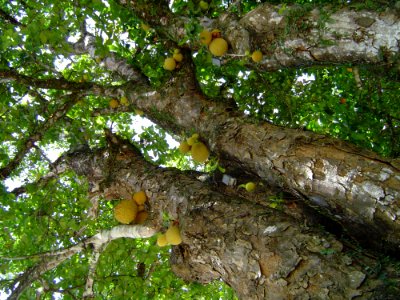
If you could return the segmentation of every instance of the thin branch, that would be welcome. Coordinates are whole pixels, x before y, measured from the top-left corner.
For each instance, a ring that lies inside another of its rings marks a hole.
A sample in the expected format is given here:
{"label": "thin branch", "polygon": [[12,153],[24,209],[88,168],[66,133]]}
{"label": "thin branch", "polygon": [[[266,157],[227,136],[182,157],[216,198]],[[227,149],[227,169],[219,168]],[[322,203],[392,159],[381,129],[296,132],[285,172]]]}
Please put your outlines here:
{"label": "thin branch", "polygon": [[104,230],[93,236],[77,244],[65,249],[61,249],[53,251],[51,256],[45,256],[41,262],[27,270],[13,281],[12,288],[12,293],[8,300],[18,300],[24,290],[37,280],[46,272],[55,268],[63,262],[71,257],[75,254],[84,250],[91,245],[95,250],[104,248],[102,247],[114,239],[123,238],[148,238],[157,233],[156,228],[139,225],[138,226],[126,225],[118,225],[109,230]]}
{"label": "thin branch", "polygon": [[15,69],[8,69],[6,70],[0,70],[0,82],[4,82],[17,81],[21,84],[37,88],[52,89],[61,90],[78,91],[87,90],[93,88],[96,84],[89,82],[74,82],[66,80],[62,78],[58,79],[51,78],[45,79],[40,79],[18,73]]}
{"label": "thin branch", "polygon": [[14,25],[23,26],[23,24],[21,23],[2,9],[0,7],[0,18],[3,18],[6,22],[7,23],[13,24]]}
{"label": "thin branch", "polygon": [[55,124],[58,120],[62,118],[75,103],[80,99],[81,95],[80,93],[75,93],[65,96],[70,98],[62,104],[59,108],[52,116],[39,126],[35,128],[31,134],[21,142],[21,146],[19,150],[11,161],[4,167],[0,168],[0,178],[6,178],[10,176],[10,175],[20,163],[28,152],[35,146],[34,143],[40,140],[45,132]]}
{"label": "thin branch", "polygon": [[139,83],[148,82],[147,77],[138,69],[131,65],[127,63],[125,59],[122,59],[113,53],[108,53],[106,57],[101,57],[96,54],[96,40],[95,36],[89,34],[85,34],[79,41],[72,45],[73,51],[77,54],[88,54],[94,59],[100,60],[100,63],[104,65],[107,70],[111,71],[116,73],[126,80],[132,82]]}
{"label": "thin branch", "polygon": [[99,248],[95,248],[91,258],[90,261],[89,267],[89,271],[87,277],[85,288],[85,290],[83,294],[83,299],[90,299],[94,297],[94,293],[93,288],[95,274],[98,260],[99,260],[101,254],[106,247],[107,247],[108,243],[103,243]]}

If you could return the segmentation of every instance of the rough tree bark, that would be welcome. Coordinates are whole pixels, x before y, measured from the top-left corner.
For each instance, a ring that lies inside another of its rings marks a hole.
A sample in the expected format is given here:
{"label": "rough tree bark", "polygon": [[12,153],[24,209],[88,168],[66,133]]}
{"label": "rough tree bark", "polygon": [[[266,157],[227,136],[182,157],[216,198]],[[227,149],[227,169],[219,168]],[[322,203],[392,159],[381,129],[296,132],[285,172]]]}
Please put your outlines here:
{"label": "rough tree bark", "polygon": [[[400,209],[399,205],[400,193],[400,164],[398,160],[384,159],[370,152],[363,151],[345,143],[308,132],[277,127],[265,122],[255,123],[238,112],[234,112],[225,103],[216,103],[205,98],[197,85],[190,61],[190,54],[185,51],[185,62],[180,72],[175,72],[169,83],[164,89],[156,90],[147,84],[142,75],[123,60],[112,56],[103,58],[102,65],[113,72],[117,72],[124,78],[132,80],[125,85],[113,88],[88,86],[85,92],[106,96],[127,96],[131,104],[142,110],[154,121],[166,129],[176,133],[197,131],[222,163],[255,175],[271,185],[282,187],[294,194],[307,200],[332,218],[337,220],[352,234],[360,240],[368,238],[368,242],[378,248],[385,248],[394,253],[398,252],[400,241]],[[74,46],[77,53],[90,53],[93,57],[96,53],[92,37],[86,36]],[[14,169],[7,166],[1,170],[0,175],[5,177]],[[35,85],[50,84],[44,80],[35,80]],[[7,79],[8,81],[19,77],[15,74]],[[54,84],[56,89],[60,84]]]}
{"label": "rough tree bark", "polygon": [[[275,70],[280,68],[332,63],[393,63],[395,56],[399,53],[400,28],[400,19],[394,7],[381,12],[366,10],[352,10],[346,7],[324,6],[319,7],[302,5],[272,5],[265,2],[239,19],[234,13],[227,13],[216,19],[204,18],[198,21],[207,29],[219,28],[231,46],[230,54],[244,55],[246,50],[260,49],[266,55],[261,64],[262,69]],[[144,5],[138,1],[132,1],[120,0],[119,3],[132,10],[141,18],[156,28],[159,33],[180,44],[187,39],[188,33],[185,29],[185,24],[189,22],[187,17],[178,16],[171,13],[166,3],[157,5]],[[188,47],[192,48],[197,44],[192,42]]]}
{"label": "rough tree bark", "polygon": [[131,103],[145,112],[148,117],[166,129],[176,133],[197,131],[224,165],[255,175],[272,186],[279,186],[317,206],[323,212],[339,222],[355,237],[362,241],[366,239],[373,246],[380,249],[386,249],[394,253],[398,251],[400,243],[400,164],[398,159],[385,159],[371,152],[363,150],[341,141],[309,132],[279,127],[263,122],[254,122],[238,112],[233,112],[227,104],[207,100],[197,86],[190,63],[171,78],[169,85],[161,90],[156,90],[145,84],[127,85],[120,89],[113,90],[114,95],[126,95]]}
{"label": "rough tree bark", "polygon": [[[368,151],[363,151],[345,143],[308,132],[282,128],[265,123],[255,124],[238,114],[230,112],[231,108],[223,104],[207,101],[199,90],[191,71],[184,69],[170,81],[170,85],[162,90],[155,90],[143,84],[121,89],[116,93],[127,95],[130,101],[163,127],[178,133],[195,130],[204,138],[212,150],[226,163],[256,175],[270,184],[284,187],[291,192],[306,199],[330,217],[339,221],[356,237],[362,240],[368,237],[368,242],[381,249],[386,248],[394,253],[398,252],[400,244],[400,172],[400,161],[384,159]],[[239,20],[229,13],[214,21],[210,20],[208,26],[221,28],[236,53],[241,53],[255,45],[268,54],[263,63],[267,68],[334,62],[340,63],[359,62],[377,63],[383,58],[387,59],[399,53],[400,22],[395,10],[378,13],[370,11],[352,11],[346,8],[338,9],[326,7],[303,12],[301,7],[289,6],[280,13],[282,7],[263,4]],[[183,24],[188,20],[173,15],[165,5],[142,5],[138,2],[120,1],[170,39],[178,41],[186,34]],[[268,46],[279,39],[281,44],[271,53]],[[304,30],[297,30],[299,23],[306,25]],[[113,65],[105,61],[105,67]],[[383,49],[387,55],[380,55]],[[188,45],[192,50],[197,46]]]}
{"label": "rough tree bark", "polygon": [[115,136],[109,135],[109,147],[95,152],[70,154],[64,161],[79,174],[87,177],[91,188],[90,193],[118,196],[130,195],[135,190],[145,190],[149,198],[148,206],[150,217],[147,227],[162,229],[162,213],[167,213],[174,221],[178,219],[184,244],[174,247],[171,258],[172,268],[177,275],[187,280],[193,280],[205,283],[220,278],[233,287],[241,299],[288,299],[292,298],[317,299],[378,299],[394,299],[394,293],[398,293],[398,288],[388,289],[380,278],[367,275],[360,263],[369,260],[362,253],[356,258],[351,258],[349,253],[337,239],[323,231],[317,231],[277,210],[249,202],[242,198],[222,194],[207,183],[199,181],[195,177],[172,168],[166,169],[157,167],[145,161],[131,145]]}

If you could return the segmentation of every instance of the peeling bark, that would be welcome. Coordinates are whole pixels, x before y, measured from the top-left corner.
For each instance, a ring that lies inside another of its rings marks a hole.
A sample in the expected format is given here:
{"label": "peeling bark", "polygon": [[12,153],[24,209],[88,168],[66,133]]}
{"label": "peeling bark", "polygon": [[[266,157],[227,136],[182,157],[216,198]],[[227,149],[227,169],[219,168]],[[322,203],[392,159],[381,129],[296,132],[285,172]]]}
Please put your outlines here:
{"label": "peeling bark", "polygon": [[[260,49],[266,55],[259,66],[267,70],[275,70],[284,67],[309,66],[317,64],[338,63],[350,63],[354,64],[365,63],[371,64],[393,62],[394,57],[399,54],[400,26],[400,20],[395,10],[388,9],[383,12],[379,12],[365,10],[359,11],[329,6],[323,6],[311,8],[304,5],[290,5],[286,6],[263,3],[239,19],[235,14],[226,13],[216,20],[208,19],[201,19],[197,21],[208,29],[219,28],[231,46],[230,54],[244,55],[246,50]],[[173,15],[165,5],[144,7],[136,2],[132,2],[120,0],[121,4],[134,11],[138,16],[151,23],[161,35],[181,44],[187,35],[184,24],[188,22],[185,17]],[[199,46],[198,41],[192,41],[186,46],[194,49]]]}
{"label": "peeling bark", "polygon": [[146,84],[126,85],[107,92],[126,96],[132,104],[145,112],[148,117],[165,129],[179,134],[183,131],[189,132],[195,130],[219,158],[221,162],[254,175],[271,185],[280,187],[306,200],[320,211],[341,223],[352,236],[380,250],[386,250],[392,253],[398,253],[400,242],[400,163],[398,159],[384,159],[371,152],[363,150],[344,142],[309,132],[275,126],[265,122],[254,123],[239,112],[232,112],[229,106],[223,103],[210,101],[203,96],[196,83],[191,65],[188,63],[170,79],[169,85],[161,90],[155,90]]}
{"label": "peeling bark", "polygon": [[[398,290],[383,289],[385,284],[378,278],[368,275],[359,262],[365,263],[365,258],[362,254],[356,259],[352,258],[342,244],[328,233],[311,229],[282,212],[261,206],[233,196],[228,196],[212,190],[210,186],[175,169],[163,169],[145,162],[130,145],[116,137],[111,137],[113,151],[104,150],[84,155],[71,156],[68,163],[74,168],[81,166],[77,171],[82,174],[90,174],[94,168],[97,174],[104,174],[95,179],[87,177],[92,184],[104,187],[103,192],[107,193],[111,190],[122,195],[129,194],[134,190],[141,189],[145,191],[149,198],[148,204],[151,228],[162,228],[162,214],[167,213],[173,219],[179,221],[183,244],[173,248],[171,259],[172,268],[176,274],[187,280],[206,283],[216,279],[221,279],[233,287],[241,299],[289,299],[293,298],[330,299],[351,299],[357,296],[361,299],[373,299],[377,293],[389,300]],[[108,167],[110,159],[113,163],[112,172]],[[82,166],[86,166],[89,170],[85,173]]]}
{"label": "peeling bark", "polygon": [[[210,101],[204,97],[197,85],[192,66],[187,61],[162,90],[156,90],[144,83],[133,85],[129,84],[111,89],[103,89],[100,93],[126,96],[131,104],[145,112],[147,116],[165,129],[179,134],[196,130],[211,149],[225,164],[255,175],[272,186],[278,186],[306,200],[320,211],[341,223],[352,236],[380,250],[386,250],[392,253],[398,253],[400,242],[400,163],[398,159],[384,159],[371,152],[363,150],[341,141],[309,132],[275,126],[265,122],[255,124],[239,112],[232,112],[231,108],[224,103]],[[89,43],[85,48],[88,53],[94,53],[93,45]],[[129,64],[123,67],[129,74]]]}
{"label": "peeling bark", "polygon": [[273,186],[279,186],[296,195],[306,199],[311,204],[332,218],[337,220],[355,237],[363,241],[367,237],[372,246],[382,250],[385,248],[396,253],[400,244],[400,165],[398,160],[382,158],[371,152],[363,150],[344,142],[309,132],[275,126],[265,122],[257,124],[236,112],[232,113],[225,104],[207,101],[197,90],[187,73],[175,78],[172,85],[161,92],[152,90],[125,91],[132,102],[147,113],[158,124],[175,132],[195,130],[208,144],[211,149],[225,163],[258,176],[263,180]]}
{"label": "peeling bark", "polygon": [[397,14],[393,11],[388,10],[380,13],[373,11],[354,11],[347,8],[336,9],[331,7],[323,7],[315,8],[309,11],[305,10],[303,6],[289,6],[284,9],[280,6],[273,6],[269,4],[263,4],[250,12],[240,20],[239,24],[256,35],[250,43],[259,46],[268,57],[261,63],[268,69],[276,69],[282,67],[301,66],[314,64],[319,62],[328,63],[376,63],[383,62],[390,57],[392,58],[399,53],[400,25],[400,20]]}

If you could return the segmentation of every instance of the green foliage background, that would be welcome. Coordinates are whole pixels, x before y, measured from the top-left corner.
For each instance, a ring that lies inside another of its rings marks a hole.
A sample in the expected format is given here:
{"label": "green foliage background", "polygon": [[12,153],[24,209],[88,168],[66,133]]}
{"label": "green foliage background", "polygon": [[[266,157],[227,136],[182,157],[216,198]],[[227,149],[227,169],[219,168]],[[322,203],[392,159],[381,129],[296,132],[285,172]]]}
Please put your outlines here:
{"label": "green foliage background", "polygon": [[[156,125],[140,128],[141,117],[130,112],[109,109],[110,98],[88,95],[80,99],[73,99],[64,91],[31,87],[15,82],[0,82],[0,167],[6,166],[32,135],[41,134],[40,142],[29,152],[8,181],[1,182],[0,189],[1,208],[0,213],[0,289],[6,294],[13,277],[38,262],[35,254],[73,245],[103,229],[108,229],[117,224],[112,215],[113,201],[100,201],[99,219],[91,220],[86,217],[90,204],[86,196],[87,186],[84,179],[71,172],[67,172],[40,185],[34,183],[49,172],[51,150],[61,152],[82,144],[97,147],[105,144],[103,129],[109,127],[139,146],[146,158],[160,165],[177,167],[185,169],[198,167],[168,144],[166,131]],[[264,120],[281,126],[306,129],[344,139],[385,156],[397,157],[400,153],[400,131],[399,71],[388,66],[357,66],[363,86],[359,88],[354,77],[354,65],[322,66],[303,69],[284,69],[274,72],[264,72],[247,57],[231,57],[220,67],[214,65],[208,52],[204,48],[192,52],[199,83],[205,95],[217,101],[234,101],[238,108],[256,120]],[[146,22],[112,1],[90,0],[68,1],[38,0],[16,1],[0,0],[0,9],[14,18],[20,25],[0,19],[0,70],[17,69],[21,74],[40,79],[62,79],[77,83],[91,82],[106,85],[122,84],[124,80],[102,68],[100,64],[87,55],[72,55],[71,42],[76,41],[84,23],[96,37],[97,55],[104,58],[111,53],[121,56],[144,73],[155,88],[163,87],[170,75],[162,69],[162,62],[173,50],[169,43],[157,36],[156,29],[143,30],[142,24]],[[186,283],[174,276],[168,266],[169,249],[155,247],[155,238],[146,240],[119,239],[110,243],[102,255],[97,269],[95,288],[97,298],[164,299],[231,299],[235,297],[231,290],[218,282],[206,286]],[[88,269],[89,252],[79,254],[45,275],[48,286],[42,299],[49,299],[57,292],[66,299],[81,298]],[[195,18],[203,16],[216,17],[228,9],[241,16],[259,5],[260,1],[239,1],[240,5],[232,5],[235,1],[209,1],[209,9],[203,12],[198,6],[198,1],[172,1],[171,8],[175,14],[190,16],[192,20],[187,26],[189,33],[187,40],[196,39],[201,28]],[[297,1],[267,1],[274,4],[297,3],[309,7],[321,4],[350,5],[357,9],[365,8],[382,9],[375,1]],[[48,127],[48,121],[71,100],[73,104],[62,119]],[[10,184],[19,183],[26,186],[26,192],[17,197],[10,192]],[[21,299],[32,299],[42,283],[36,281]],[[3,257],[33,256],[27,259],[10,261]],[[138,264],[145,264],[145,273],[138,274]],[[309,80],[298,81],[305,74]],[[179,141],[185,137],[173,136]]]}

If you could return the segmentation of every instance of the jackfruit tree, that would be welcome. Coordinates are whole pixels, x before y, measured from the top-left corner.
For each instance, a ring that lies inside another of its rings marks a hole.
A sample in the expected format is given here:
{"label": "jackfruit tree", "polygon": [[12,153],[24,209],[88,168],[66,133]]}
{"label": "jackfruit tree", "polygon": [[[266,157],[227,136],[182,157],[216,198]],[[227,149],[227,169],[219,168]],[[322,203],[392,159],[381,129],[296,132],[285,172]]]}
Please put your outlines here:
{"label": "jackfruit tree", "polygon": [[323,299],[397,299],[400,283],[400,159],[400,72],[399,53],[400,27],[400,2],[386,0],[374,1],[307,0],[283,1],[163,1],[83,0],[75,1],[0,1],[0,195],[0,242],[0,295],[13,299],[52,298],[75,299],[198,299],[281,299],[300,298]]}

